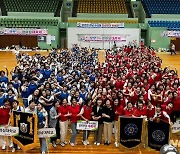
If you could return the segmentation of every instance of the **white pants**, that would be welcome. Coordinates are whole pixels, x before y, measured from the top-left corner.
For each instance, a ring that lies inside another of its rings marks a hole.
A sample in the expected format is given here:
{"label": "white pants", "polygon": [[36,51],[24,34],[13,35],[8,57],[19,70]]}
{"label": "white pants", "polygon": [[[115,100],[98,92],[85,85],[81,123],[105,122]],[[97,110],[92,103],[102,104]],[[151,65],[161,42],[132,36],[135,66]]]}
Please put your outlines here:
{"label": "white pants", "polygon": [[59,122],[60,128],[60,138],[61,142],[65,142],[66,140],[67,133],[68,127],[68,120],[64,121],[63,122],[61,121]]}
{"label": "white pants", "polygon": [[4,136],[0,136],[0,146],[5,146],[3,145],[7,146],[7,142],[8,142],[8,146],[10,146],[12,143],[11,137]]}

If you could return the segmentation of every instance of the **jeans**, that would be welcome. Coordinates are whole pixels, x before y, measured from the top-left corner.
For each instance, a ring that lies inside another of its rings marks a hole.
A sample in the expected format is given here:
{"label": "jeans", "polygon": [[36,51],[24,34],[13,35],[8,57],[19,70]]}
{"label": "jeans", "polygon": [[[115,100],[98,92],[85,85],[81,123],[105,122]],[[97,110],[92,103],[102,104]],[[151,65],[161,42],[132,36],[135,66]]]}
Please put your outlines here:
{"label": "jeans", "polygon": [[76,138],[77,134],[77,129],[76,128],[77,122],[73,123],[71,123],[71,128],[72,132],[70,140],[71,143],[75,143]]}
{"label": "jeans", "polygon": [[47,150],[46,138],[40,138],[39,141],[40,139],[40,144],[41,152],[46,152]]}
{"label": "jeans", "polygon": [[89,140],[88,139],[88,138],[90,134],[90,130],[83,130],[83,141]]}
{"label": "jeans", "polygon": [[[39,138],[40,142],[41,153],[42,152],[46,152],[47,150],[46,138]],[[44,124],[42,123],[38,123],[38,128],[41,129],[39,128],[44,128]]]}
{"label": "jeans", "polygon": [[25,108],[28,107],[28,99],[26,98],[22,98],[23,103]]}

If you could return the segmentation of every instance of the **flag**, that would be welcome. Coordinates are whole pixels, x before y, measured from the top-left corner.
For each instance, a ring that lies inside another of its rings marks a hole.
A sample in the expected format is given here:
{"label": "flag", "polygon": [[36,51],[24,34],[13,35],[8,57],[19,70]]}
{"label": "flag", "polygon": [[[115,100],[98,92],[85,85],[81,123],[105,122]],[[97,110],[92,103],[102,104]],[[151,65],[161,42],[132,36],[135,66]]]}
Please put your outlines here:
{"label": "flag", "polygon": [[142,139],[143,125],[143,118],[139,118],[125,117],[120,117],[120,143],[123,147],[128,148],[134,148],[139,145],[140,145],[142,140],[141,137]]}
{"label": "flag", "polygon": [[26,151],[35,148],[37,143],[37,116],[34,114],[21,112],[13,111],[12,123],[14,127],[19,127],[19,135],[12,138],[13,142],[19,146],[23,151]]}
{"label": "flag", "polygon": [[153,149],[160,150],[160,149],[163,145],[168,144],[169,140],[169,135],[170,127],[169,123],[162,121],[158,122],[148,121],[148,146]]}

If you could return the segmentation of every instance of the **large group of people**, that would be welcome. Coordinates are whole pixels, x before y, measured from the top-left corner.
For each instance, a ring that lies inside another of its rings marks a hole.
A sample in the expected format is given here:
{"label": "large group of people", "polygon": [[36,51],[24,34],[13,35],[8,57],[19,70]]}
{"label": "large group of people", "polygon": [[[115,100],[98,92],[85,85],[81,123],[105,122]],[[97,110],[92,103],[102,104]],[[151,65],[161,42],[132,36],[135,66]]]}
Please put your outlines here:
{"label": "large group of people", "polygon": [[[36,54],[32,56],[23,53],[17,59],[18,61],[17,66],[10,72],[13,79],[8,79],[5,70],[0,71],[0,125],[4,125],[7,127],[11,124],[10,117],[13,111],[18,111],[37,114],[38,120],[38,128],[56,128],[57,137],[51,139],[53,147],[57,146],[57,138],[61,139],[59,144],[63,147],[67,145],[68,126],[70,125],[71,133],[69,143],[72,147],[76,145],[76,137],[78,133],[76,127],[77,121],[81,119],[87,122],[91,120],[98,121],[98,128],[94,133],[94,144],[98,146],[102,143],[102,135],[104,131],[104,144],[107,145],[111,144],[113,128],[114,128],[115,146],[118,147],[118,117],[123,116],[142,117],[148,120],[156,121],[161,120],[165,121],[169,123],[175,122],[175,118],[179,116],[180,106],[180,81],[176,70],[170,69],[169,67],[161,68],[161,60],[151,48],[143,47],[130,47],[126,46],[113,50],[106,50],[105,61],[101,64],[98,59],[98,50],[79,47],[75,46],[70,50],[62,50],[58,52],[54,49],[47,57],[40,54]],[[85,146],[89,144],[88,137],[92,131],[83,131],[82,142]],[[47,149],[46,139],[41,137],[40,141],[42,154],[46,153]],[[13,144],[9,137],[9,146],[13,148],[13,152],[19,147],[15,144]],[[3,141],[2,149],[6,149],[6,141],[3,136]],[[19,106],[18,98],[22,98],[23,106]]]}

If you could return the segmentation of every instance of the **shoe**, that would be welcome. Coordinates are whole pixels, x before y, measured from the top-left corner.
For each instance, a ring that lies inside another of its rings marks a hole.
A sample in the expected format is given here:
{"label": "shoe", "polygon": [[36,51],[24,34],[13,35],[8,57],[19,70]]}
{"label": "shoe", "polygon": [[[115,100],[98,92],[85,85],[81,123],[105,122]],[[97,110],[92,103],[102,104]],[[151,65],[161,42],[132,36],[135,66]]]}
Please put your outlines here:
{"label": "shoe", "polygon": [[13,153],[17,150],[15,148],[12,148],[12,153]]}
{"label": "shoe", "polygon": [[101,144],[99,143],[95,144],[98,146]]}
{"label": "shoe", "polygon": [[119,146],[118,142],[116,142],[114,143],[117,148]]}
{"label": "shoe", "polygon": [[52,145],[55,149],[57,146],[55,142],[53,142]]}
{"label": "shoe", "polygon": [[85,145],[86,147],[87,143],[86,141],[85,141],[83,141],[83,145]]}
{"label": "shoe", "polygon": [[111,143],[112,142],[107,142],[106,146],[107,145],[110,145]]}
{"label": "shoe", "polygon": [[17,149],[20,150],[20,148],[21,147],[17,146]]}
{"label": "shoe", "polygon": [[86,141],[87,145],[89,145],[89,141],[87,139]]}
{"label": "shoe", "polygon": [[12,141],[9,145],[10,149],[11,147],[12,149],[13,145]]}
{"label": "shoe", "polygon": [[73,148],[75,145],[75,144],[70,142],[69,143]]}
{"label": "shoe", "polygon": [[6,145],[2,145],[2,150],[5,150],[6,149]]}
{"label": "shoe", "polygon": [[67,145],[67,142],[66,141],[62,143],[66,144],[64,145]]}
{"label": "shoe", "polygon": [[46,152],[44,151],[42,151],[42,154],[46,154]]}
{"label": "shoe", "polygon": [[98,142],[94,142],[94,145],[98,144],[96,143]]}
{"label": "shoe", "polygon": [[108,143],[109,142],[104,142],[104,145],[107,145]]}
{"label": "shoe", "polygon": [[63,148],[65,145],[62,141],[60,144]]}

